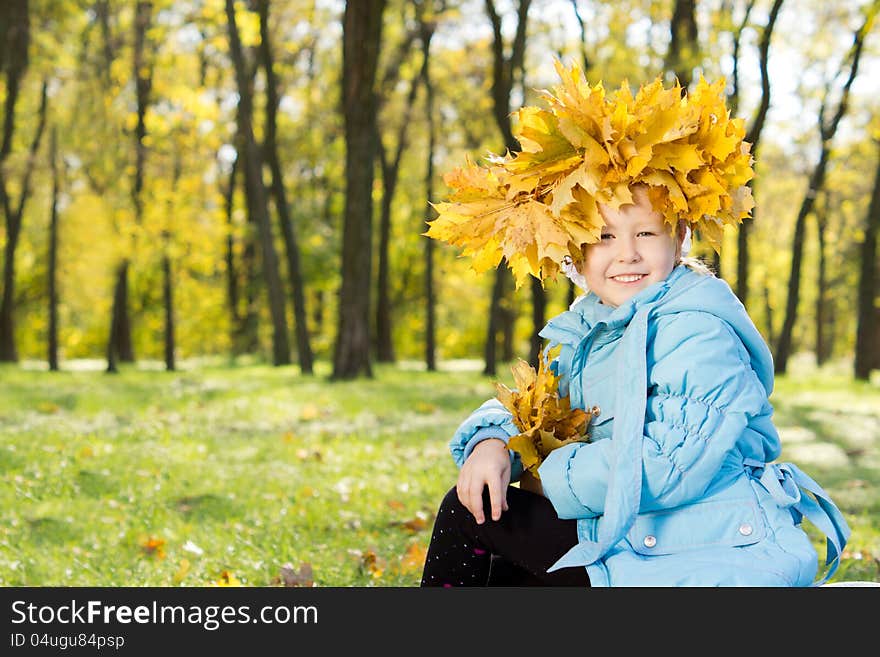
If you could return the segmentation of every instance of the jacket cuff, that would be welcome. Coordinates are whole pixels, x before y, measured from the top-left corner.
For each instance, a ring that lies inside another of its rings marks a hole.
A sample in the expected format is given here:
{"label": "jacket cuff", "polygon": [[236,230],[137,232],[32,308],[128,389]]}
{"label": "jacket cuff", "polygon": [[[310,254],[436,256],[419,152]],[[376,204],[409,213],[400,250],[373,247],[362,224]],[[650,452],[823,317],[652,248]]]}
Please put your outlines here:
{"label": "jacket cuff", "polygon": [[510,438],[509,434],[501,426],[489,426],[478,429],[465,445],[463,452],[463,460],[466,460],[476,446],[478,444],[486,439],[495,438],[502,440],[506,446]]}

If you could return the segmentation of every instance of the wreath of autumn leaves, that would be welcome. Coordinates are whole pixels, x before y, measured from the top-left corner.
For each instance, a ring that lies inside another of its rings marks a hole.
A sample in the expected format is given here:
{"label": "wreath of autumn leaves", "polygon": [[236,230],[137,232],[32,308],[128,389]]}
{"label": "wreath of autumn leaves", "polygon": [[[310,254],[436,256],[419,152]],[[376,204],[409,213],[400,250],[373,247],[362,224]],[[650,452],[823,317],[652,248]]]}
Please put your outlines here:
{"label": "wreath of autumn leaves", "polygon": [[677,82],[667,90],[660,77],[640,88],[634,97],[625,81],[615,93],[607,95],[601,82],[591,87],[577,63],[567,69],[556,59],[555,66],[562,83],[551,91],[540,92],[548,108],[526,106],[515,112],[514,132],[523,150],[502,156],[490,155],[482,166],[468,160],[465,166],[450,171],[443,177],[451,192],[448,201],[432,204],[439,214],[424,235],[462,248],[461,257],[472,257],[471,267],[478,273],[497,267],[505,258],[519,288],[531,274],[543,282],[556,278],[565,255],[580,263],[583,245],[598,242],[604,222],[597,207],[601,203],[615,209],[632,202],[631,185],[646,184],[654,208],[661,212],[671,229],[682,218],[718,252],[725,224],[736,225],[749,216],[754,204],[748,182],[754,175],[743,119],[730,117],[725,102],[723,78],[710,85],[703,77],[686,96]]}

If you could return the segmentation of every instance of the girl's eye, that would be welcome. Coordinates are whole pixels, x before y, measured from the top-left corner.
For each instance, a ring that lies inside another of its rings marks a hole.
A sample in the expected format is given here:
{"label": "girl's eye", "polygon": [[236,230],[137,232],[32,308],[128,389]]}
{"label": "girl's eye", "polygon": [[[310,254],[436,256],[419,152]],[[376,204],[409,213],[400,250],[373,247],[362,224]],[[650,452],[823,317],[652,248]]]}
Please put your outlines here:
{"label": "girl's eye", "polygon": [[653,236],[654,234],[653,232],[649,231],[643,231],[638,234],[640,236]]}
{"label": "girl's eye", "polygon": [[607,233],[603,233],[602,235],[601,233],[600,239],[603,240],[609,239],[613,237],[613,235]]}

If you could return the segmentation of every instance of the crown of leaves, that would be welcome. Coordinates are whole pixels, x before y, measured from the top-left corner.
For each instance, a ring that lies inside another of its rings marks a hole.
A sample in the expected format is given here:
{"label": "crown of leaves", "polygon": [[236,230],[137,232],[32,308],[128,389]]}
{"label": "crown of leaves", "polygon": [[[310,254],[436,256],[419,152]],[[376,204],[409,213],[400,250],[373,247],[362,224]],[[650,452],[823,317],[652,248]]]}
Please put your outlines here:
{"label": "crown of leaves", "polygon": [[725,224],[736,225],[749,216],[754,204],[748,182],[754,175],[743,119],[730,117],[725,105],[723,78],[710,85],[702,76],[692,91],[684,94],[677,81],[667,90],[660,77],[640,88],[634,97],[626,81],[616,92],[607,95],[601,82],[591,87],[577,63],[567,69],[556,59],[555,65],[562,84],[540,94],[549,107],[526,106],[515,112],[514,133],[522,150],[501,156],[490,154],[483,165],[467,159],[466,164],[445,174],[444,181],[451,191],[447,201],[433,204],[438,214],[424,234],[463,249],[460,257],[472,257],[472,268],[478,273],[496,267],[504,257],[515,276],[517,289],[531,275],[543,281],[556,278],[565,255],[580,263],[583,245],[598,242],[604,222],[598,204],[615,209],[632,202],[632,185],[645,184],[653,206],[671,227],[685,219],[718,252]]}

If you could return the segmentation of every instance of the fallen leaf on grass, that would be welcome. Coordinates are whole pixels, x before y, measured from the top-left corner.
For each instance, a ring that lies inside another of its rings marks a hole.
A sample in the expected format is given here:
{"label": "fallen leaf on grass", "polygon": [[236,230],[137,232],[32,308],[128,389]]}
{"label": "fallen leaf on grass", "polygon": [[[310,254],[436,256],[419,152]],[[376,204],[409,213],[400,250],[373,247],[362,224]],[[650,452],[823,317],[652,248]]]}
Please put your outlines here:
{"label": "fallen leaf on grass", "polygon": [[360,571],[370,574],[374,578],[381,577],[384,571],[385,565],[384,560],[379,558],[377,554],[372,550],[368,550],[361,555]]}
{"label": "fallen leaf on grass", "polygon": [[427,528],[429,523],[429,515],[423,511],[418,511],[415,518],[404,521],[393,521],[389,523],[389,526],[399,526],[411,532],[418,532]]}
{"label": "fallen leaf on grass", "polygon": [[417,543],[412,543],[407,549],[401,560],[400,567],[402,572],[422,571],[424,566],[427,551],[427,547]]}
{"label": "fallen leaf on grass", "polygon": [[305,563],[301,565],[298,571],[294,569],[293,565],[289,563],[285,563],[282,567],[279,575],[272,579],[272,584],[282,584],[286,587],[314,587],[313,572],[312,567],[310,563]]}
{"label": "fallen leaf on grass", "polygon": [[320,463],[323,459],[322,455],[320,451],[316,449],[309,450],[305,449],[298,449],[295,456],[301,460],[307,460],[311,459],[316,461]]}
{"label": "fallen leaf on grass", "polygon": [[224,569],[220,574],[219,578],[211,586],[226,587],[242,587],[243,585],[240,580],[237,579],[234,574]]}
{"label": "fallen leaf on grass", "polygon": [[320,412],[317,406],[313,404],[308,404],[303,406],[300,412],[300,420],[313,420],[319,418]]}
{"label": "fallen leaf on grass", "polygon": [[180,584],[185,577],[188,573],[190,569],[190,563],[188,559],[185,558],[181,560],[179,569],[177,571],[173,576],[173,580],[174,584]]}
{"label": "fallen leaf on grass", "polygon": [[146,541],[141,544],[142,551],[146,554],[152,556],[162,559],[165,557],[164,548],[166,541],[163,539],[150,536]]}

